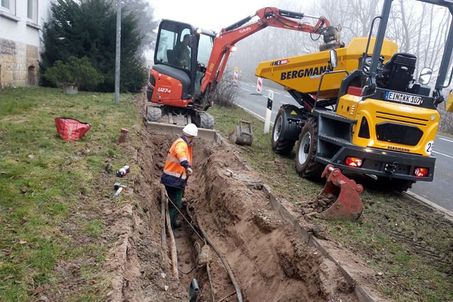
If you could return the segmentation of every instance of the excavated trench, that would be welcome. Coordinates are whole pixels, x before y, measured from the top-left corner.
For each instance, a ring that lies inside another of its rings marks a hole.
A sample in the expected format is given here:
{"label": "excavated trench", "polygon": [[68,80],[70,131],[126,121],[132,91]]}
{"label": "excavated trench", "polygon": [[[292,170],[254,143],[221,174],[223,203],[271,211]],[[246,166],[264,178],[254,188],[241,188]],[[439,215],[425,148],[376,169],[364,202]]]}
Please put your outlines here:
{"label": "excavated trench", "polygon": [[[228,144],[218,145],[214,143],[198,140],[194,147],[194,175],[190,178],[185,197],[197,231],[205,233],[210,242],[230,266],[244,301],[356,301],[352,285],[345,280],[334,263],[320,254],[316,249],[307,245],[291,224],[285,222],[271,206],[258,174],[248,168],[238,157],[235,147]],[[189,284],[195,277],[200,288],[198,301],[238,301],[232,281],[220,259],[211,247],[202,248],[206,244],[184,221],[182,227],[174,232],[178,257],[179,282],[172,276],[169,247],[161,244],[162,221],[161,216],[161,187],[159,180],[166,153],[174,137],[158,135],[144,129],[139,132],[140,143],[136,149],[136,163],[142,170],[133,181],[135,203],[118,208],[114,216],[119,218],[112,227],[119,238],[110,255],[109,268],[112,274],[114,286],[108,297],[112,301],[189,301]]]}

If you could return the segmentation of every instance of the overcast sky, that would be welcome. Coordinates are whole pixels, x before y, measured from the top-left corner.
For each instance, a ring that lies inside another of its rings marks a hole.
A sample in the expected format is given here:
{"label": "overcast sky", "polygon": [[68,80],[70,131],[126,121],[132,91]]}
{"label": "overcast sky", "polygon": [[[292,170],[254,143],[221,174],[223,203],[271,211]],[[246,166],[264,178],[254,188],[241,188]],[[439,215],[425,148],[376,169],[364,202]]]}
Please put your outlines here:
{"label": "overcast sky", "polygon": [[222,28],[226,27],[252,14],[262,7],[271,6],[275,6],[275,0],[229,0],[225,1],[207,0],[148,0],[154,8],[155,19],[171,19],[177,21],[184,21],[196,27],[200,27],[209,30],[213,30],[217,32]]}

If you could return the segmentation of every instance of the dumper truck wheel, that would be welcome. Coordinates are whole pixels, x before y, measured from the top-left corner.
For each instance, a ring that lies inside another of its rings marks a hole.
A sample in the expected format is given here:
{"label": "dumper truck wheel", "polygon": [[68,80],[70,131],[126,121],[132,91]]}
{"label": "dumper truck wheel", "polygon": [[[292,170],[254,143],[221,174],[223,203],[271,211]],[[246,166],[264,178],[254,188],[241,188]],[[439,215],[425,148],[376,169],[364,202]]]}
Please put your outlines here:
{"label": "dumper truck wheel", "polygon": [[295,167],[300,176],[307,178],[319,178],[321,175],[323,169],[323,165],[315,161],[317,146],[317,133],[318,129],[317,124],[317,120],[314,118],[309,118],[305,123],[302,129],[296,148]]}
{"label": "dumper truck wheel", "polygon": [[206,112],[200,112],[198,113],[199,117],[199,125],[197,125],[201,128],[209,129],[213,129],[214,127],[214,117],[208,113]]}
{"label": "dumper truck wheel", "polygon": [[162,116],[162,112],[161,108],[153,106],[149,106],[149,104],[146,108],[146,119],[151,122],[155,122],[159,121]]}
{"label": "dumper truck wheel", "polygon": [[289,130],[288,123],[288,113],[282,105],[278,112],[273,126],[271,139],[272,143],[272,148],[275,153],[282,155],[289,155],[294,147],[295,141],[290,139],[285,138],[285,132]]}

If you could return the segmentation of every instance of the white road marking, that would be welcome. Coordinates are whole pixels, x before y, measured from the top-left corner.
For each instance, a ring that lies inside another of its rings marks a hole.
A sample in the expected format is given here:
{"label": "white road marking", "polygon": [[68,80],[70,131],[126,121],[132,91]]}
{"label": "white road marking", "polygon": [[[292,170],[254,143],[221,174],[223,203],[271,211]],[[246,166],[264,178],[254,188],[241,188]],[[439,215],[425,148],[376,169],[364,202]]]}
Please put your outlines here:
{"label": "white road marking", "polygon": [[453,159],[453,156],[449,155],[436,151],[431,151],[435,154],[438,154],[449,158],[452,159]]}
{"label": "white road marking", "polygon": [[453,140],[445,138],[446,137],[439,137],[441,136],[437,137],[441,140],[446,141],[452,143],[453,143]]}

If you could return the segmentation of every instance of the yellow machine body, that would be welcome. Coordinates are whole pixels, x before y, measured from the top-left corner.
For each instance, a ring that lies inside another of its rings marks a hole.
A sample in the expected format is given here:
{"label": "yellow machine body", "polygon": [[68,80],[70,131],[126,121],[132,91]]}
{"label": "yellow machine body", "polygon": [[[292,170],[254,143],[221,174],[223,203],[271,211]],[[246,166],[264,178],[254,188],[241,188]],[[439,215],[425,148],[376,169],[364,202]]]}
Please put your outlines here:
{"label": "yellow machine body", "polygon": [[[291,150],[297,140],[296,168],[300,175],[309,177],[315,176],[322,166],[330,164],[342,170],[357,174],[370,175],[377,180],[389,181],[394,189],[404,191],[415,181],[432,181],[434,176],[435,159],[431,154],[439,124],[440,117],[428,87],[414,82],[413,75],[415,67],[416,57],[410,54],[398,53],[397,45],[392,41],[384,39],[380,55],[383,61],[378,63],[378,70],[373,73],[373,83],[369,86],[370,57],[376,40],[372,37],[366,54],[368,38],[355,38],[345,47],[335,49],[337,60],[335,69],[330,65],[331,50],[263,62],[258,65],[255,75],[268,79],[285,87],[300,106],[286,104],[280,107],[273,129],[272,146],[276,153],[282,154]],[[447,109],[453,110],[453,92],[447,99]],[[308,135],[310,131],[317,132],[316,146]]]}
{"label": "yellow machine body", "polygon": [[[340,98],[336,109],[336,113],[348,119],[358,121],[353,125],[352,132],[352,144],[357,146],[384,149],[387,150],[430,156],[440,120],[440,116],[437,110],[378,100],[347,94]],[[381,141],[376,130],[376,126],[388,122],[406,127],[411,127],[419,129],[422,134],[421,138],[416,145],[409,145],[386,141]],[[361,137],[359,134],[363,118],[366,118],[369,131],[369,137]]]}
{"label": "yellow machine body", "polygon": [[[256,76],[268,79],[272,81],[280,84],[288,89],[292,89],[303,93],[316,95],[319,89],[319,98],[329,98],[336,97],[342,81],[348,75],[346,74],[358,69],[360,59],[366,50],[367,38],[362,37],[352,39],[350,43],[345,47],[336,49],[338,61],[336,68],[332,69],[329,63],[330,56],[328,50],[315,53],[262,62],[257,67],[256,72]],[[389,60],[393,54],[397,51],[397,45],[393,42],[386,39],[384,41],[381,53],[385,61]],[[375,39],[373,37],[370,41],[369,52],[374,48]],[[344,72],[326,74],[323,78],[321,83],[322,74],[331,70]]]}

